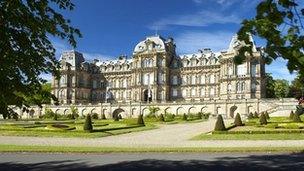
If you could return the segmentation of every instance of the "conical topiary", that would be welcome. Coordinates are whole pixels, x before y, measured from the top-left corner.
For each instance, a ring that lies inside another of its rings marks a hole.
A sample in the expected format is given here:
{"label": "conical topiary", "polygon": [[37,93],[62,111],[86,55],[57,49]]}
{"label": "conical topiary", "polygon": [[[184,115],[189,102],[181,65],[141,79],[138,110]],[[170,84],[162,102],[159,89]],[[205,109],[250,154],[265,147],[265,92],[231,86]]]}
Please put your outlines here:
{"label": "conical topiary", "polygon": [[93,131],[93,127],[92,123],[91,116],[89,113],[86,117],[83,129],[85,130],[83,131],[92,132]]}
{"label": "conical topiary", "polygon": [[302,121],[298,113],[295,113],[293,117],[293,122],[302,122]]}
{"label": "conical topiary", "polygon": [[118,114],[117,114],[113,115],[114,122],[115,121],[119,121],[119,117]]}
{"label": "conical topiary", "polygon": [[145,125],[143,118],[143,115],[139,115],[138,117],[137,124],[140,125]]}
{"label": "conical topiary", "polygon": [[255,110],[254,117],[255,118],[259,118],[258,114]]}
{"label": "conical topiary", "polygon": [[248,116],[248,119],[253,119],[254,117],[253,113],[251,111]]}
{"label": "conical topiary", "polygon": [[263,112],[260,117],[259,121],[261,125],[266,125],[267,124],[267,120],[265,115]]}
{"label": "conical topiary", "polygon": [[264,113],[267,120],[271,118],[270,117],[267,111]]}
{"label": "conical topiary", "polygon": [[237,113],[237,115],[235,117],[234,124],[237,126],[242,126],[243,124],[239,113]]}
{"label": "conical topiary", "polygon": [[214,132],[215,131],[225,131],[226,129],[223,119],[221,115],[218,115],[217,120],[215,124]]}
{"label": "conical topiary", "polygon": [[106,118],[105,114],[102,114],[101,117],[102,120],[105,120]]}
{"label": "conical topiary", "polygon": [[186,121],[187,120],[187,116],[185,112],[183,115],[183,118],[182,119]]}
{"label": "conical topiary", "polygon": [[53,120],[57,121],[58,120],[58,116],[55,112],[54,115]]}
{"label": "conical topiary", "polygon": [[289,119],[293,120],[294,114],[294,112],[292,110],[289,116]]}
{"label": "conical topiary", "polygon": [[159,121],[164,122],[165,122],[165,118],[164,118],[163,114],[160,114],[159,117]]}

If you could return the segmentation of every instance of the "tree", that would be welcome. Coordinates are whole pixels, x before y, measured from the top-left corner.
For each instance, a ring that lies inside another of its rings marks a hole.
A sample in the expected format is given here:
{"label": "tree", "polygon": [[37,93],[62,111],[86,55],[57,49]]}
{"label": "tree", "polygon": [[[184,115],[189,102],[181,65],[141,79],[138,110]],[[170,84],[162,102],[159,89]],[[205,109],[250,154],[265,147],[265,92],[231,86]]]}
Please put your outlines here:
{"label": "tree", "polygon": [[275,80],[274,84],[274,88],[275,96],[279,98],[283,98],[287,97],[289,90],[289,84],[287,80],[282,79],[279,79]]}
{"label": "tree", "polygon": [[266,73],[266,78],[265,76],[266,84],[266,98],[273,98],[275,97],[275,93],[274,88],[275,82],[271,74],[270,73]]}
{"label": "tree", "polygon": [[28,105],[26,97],[39,94],[45,97],[56,99],[51,93],[44,91],[42,84],[47,81],[39,77],[40,74],[47,73],[51,73],[59,78],[59,71],[60,65],[55,56],[55,49],[50,41],[50,37],[56,37],[67,40],[74,47],[76,47],[76,37],[81,37],[80,31],[70,26],[70,20],[64,18],[62,14],[58,13],[55,9],[62,10],[73,10],[74,4],[67,0],[0,0],[0,57],[1,64],[0,75],[0,113],[4,115],[9,113],[10,105],[15,105],[21,108],[24,105]]}
{"label": "tree", "polygon": [[301,99],[299,98],[303,97],[304,93],[304,76],[302,79],[298,74],[297,76],[291,83],[289,90],[288,97],[292,97],[297,99]]}
{"label": "tree", "polygon": [[254,35],[266,40],[265,55],[266,63],[270,63],[274,60],[280,57],[287,60],[287,67],[290,72],[297,71],[303,78],[304,74],[304,43],[304,36],[303,34],[304,28],[303,24],[304,10],[302,6],[299,6],[300,0],[264,0],[259,3],[256,9],[256,16],[251,19],[247,19],[243,20],[242,25],[238,33],[238,39],[245,42],[246,46],[242,46],[239,50],[239,54],[235,58],[235,63],[242,63],[246,58],[247,54],[252,54],[253,44],[250,40],[249,34]]}
{"label": "tree", "polygon": [[225,131],[226,129],[223,119],[221,115],[218,115],[217,120],[215,124],[214,132],[215,131]]}
{"label": "tree", "polygon": [[93,128],[91,116],[89,113],[86,117],[83,129],[85,130],[83,131],[92,132],[93,130]]}

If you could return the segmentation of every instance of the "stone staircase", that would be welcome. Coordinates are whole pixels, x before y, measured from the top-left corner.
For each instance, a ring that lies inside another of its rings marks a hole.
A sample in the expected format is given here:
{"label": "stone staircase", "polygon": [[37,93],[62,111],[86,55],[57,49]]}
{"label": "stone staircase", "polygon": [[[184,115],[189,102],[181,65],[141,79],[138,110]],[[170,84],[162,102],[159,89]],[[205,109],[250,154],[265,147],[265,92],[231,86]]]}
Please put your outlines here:
{"label": "stone staircase", "polygon": [[298,105],[298,101],[296,99],[290,98],[285,98],[281,99],[266,99],[261,102],[268,106],[268,109],[260,112],[268,112],[270,116],[289,116],[289,115],[292,110],[295,111],[296,109],[296,105]]}

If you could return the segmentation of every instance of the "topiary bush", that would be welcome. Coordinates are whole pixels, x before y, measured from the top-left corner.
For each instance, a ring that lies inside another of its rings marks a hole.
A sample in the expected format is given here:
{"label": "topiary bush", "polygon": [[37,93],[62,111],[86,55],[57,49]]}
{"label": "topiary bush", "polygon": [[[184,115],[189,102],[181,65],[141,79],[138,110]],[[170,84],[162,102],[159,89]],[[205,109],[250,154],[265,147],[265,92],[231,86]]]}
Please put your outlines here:
{"label": "topiary bush", "polygon": [[253,113],[251,111],[248,116],[248,119],[253,119],[254,117]]}
{"label": "topiary bush", "polygon": [[261,125],[267,125],[267,119],[264,113],[262,113],[260,117],[259,121]]}
{"label": "topiary bush", "polygon": [[102,120],[106,120],[106,118],[105,114],[102,114],[101,117]]}
{"label": "topiary bush", "polygon": [[114,115],[113,116],[114,121],[119,121],[119,116],[116,114]]}
{"label": "topiary bush", "polygon": [[271,118],[270,117],[267,111],[264,113],[267,120]]}
{"label": "topiary bush", "polygon": [[84,128],[83,126],[84,131],[91,132],[93,131],[93,127],[92,123],[91,116],[89,113],[86,117],[84,124]]}
{"label": "topiary bush", "polygon": [[289,119],[293,120],[294,114],[294,112],[292,110],[289,116]]}
{"label": "topiary bush", "polygon": [[215,124],[214,132],[215,131],[225,131],[226,129],[223,119],[221,115],[218,115],[217,120]]}
{"label": "topiary bush", "polygon": [[302,121],[299,114],[295,113],[293,117],[293,122],[302,122]]}
{"label": "topiary bush", "polygon": [[118,117],[119,119],[123,119],[121,114],[119,114]]}
{"label": "topiary bush", "polygon": [[93,113],[91,117],[93,117],[91,118],[97,120],[98,118],[98,114],[97,113]]}
{"label": "topiary bush", "polygon": [[57,121],[58,119],[58,114],[55,113],[53,119],[53,120]]}
{"label": "topiary bush", "polygon": [[182,121],[183,120],[187,121],[188,118],[185,112],[183,115]]}
{"label": "topiary bush", "polygon": [[295,113],[299,115],[302,115],[304,112],[304,107],[302,105],[298,105],[297,104]]}
{"label": "topiary bush", "polygon": [[145,125],[143,117],[144,116],[140,114],[138,117],[137,124],[140,125]]}
{"label": "topiary bush", "polygon": [[255,118],[259,118],[259,116],[257,112],[255,110],[254,117]]}
{"label": "topiary bush", "polygon": [[235,126],[243,126],[243,124],[239,113],[237,113],[235,117],[235,118],[234,122]]}
{"label": "topiary bush", "polygon": [[164,118],[163,114],[160,114],[159,117],[159,121],[164,122],[165,122],[165,118]]}

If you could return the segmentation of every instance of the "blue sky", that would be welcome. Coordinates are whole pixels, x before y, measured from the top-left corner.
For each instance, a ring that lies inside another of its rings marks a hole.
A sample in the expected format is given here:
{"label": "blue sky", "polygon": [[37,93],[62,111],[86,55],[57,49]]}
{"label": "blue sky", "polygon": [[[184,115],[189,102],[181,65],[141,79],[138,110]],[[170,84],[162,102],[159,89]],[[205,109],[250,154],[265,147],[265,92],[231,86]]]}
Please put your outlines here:
{"label": "blue sky", "polygon": [[[192,53],[202,48],[211,48],[214,52],[228,48],[229,42],[232,36],[236,33],[240,26],[241,19],[254,17],[255,11],[255,7],[260,0],[88,0],[72,0],[76,6],[75,10],[70,12],[64,12],[63,15],[72,20],[72,25],[80,29],[84,37],[79,39],[76,50],[84,53],[86,59],[91,60],[95,58],[103,60],[114,59],[121,54],[125,54],[130,57],[136,44],[147,36],[157,33],[164,37],[173,37],[176,43],[178,54],[188,53]],[[286,62],[280,59],[265,68],[269,72],[276,78],[283,78],[288,80],[292,80],[296,74],[290,75],[286,67]],[[52,39],[54,45],[57,50],[57,57],[63,51],[72,49],[67,42],[57,39]],[[258,46],[263,46],[263,40],[254,38]],[[50,76],[44,76],[46,79]]]}

